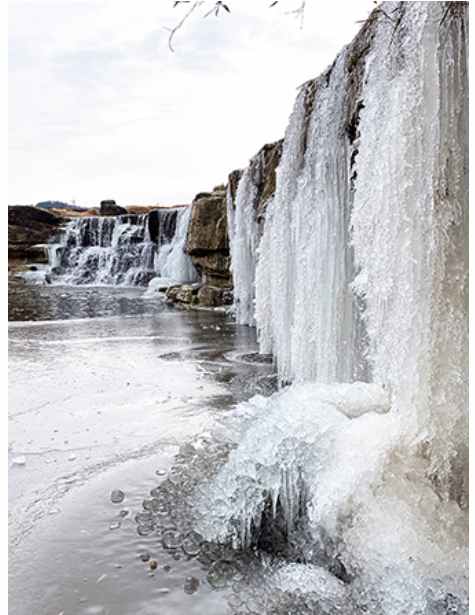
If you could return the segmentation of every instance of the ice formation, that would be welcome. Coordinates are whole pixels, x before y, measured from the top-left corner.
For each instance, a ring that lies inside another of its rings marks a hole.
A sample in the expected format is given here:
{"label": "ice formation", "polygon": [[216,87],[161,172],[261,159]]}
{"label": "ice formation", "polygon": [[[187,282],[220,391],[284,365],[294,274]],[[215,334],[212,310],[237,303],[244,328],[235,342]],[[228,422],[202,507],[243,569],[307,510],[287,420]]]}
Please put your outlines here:
{"label": "ice formation", "polygon": [[[255,299],[255,314],[249,299],[238,314],[239,322],[257,323],[261,351],[274,354],[281,382],[294,384],[267,399],[258,397],[237,407],[229,429],[236,446],[216,477],[206,487],[198,505],[198,528],[208,540],[229,541],[243,549],[257,539],[262,524],[283,519],[288,540],[305,525],[311,539],[299,559],[330,570],[331,558],[343,563],[349,595],[347,611],[391,615],[467,612],[468,465],[467,452],[467,219],[468,215],[467,150],[467,3],[385,2],[374,12],[358,36],[323,76],[301,87],[286,133],[274,197],[267,206],[264,230],[258,246],[250,202],[252,190],[245,172],[238,190],[231,237],[234,275],[252,286],[237,295]],[[257,260],[255,278],[249,271]]]}
{"label": "ice formation", "polygon": [[176,283],[193,282],[197,280],[197,272],[193,265],[190,257],[186,254],[185,250],[187,235],[191,214],[191,207],[187,207],[178,212],[176,223],[176,229],[171,240],[162,243],[159,247],[157,262],[156,267],[161,277],[172,280]]}
{"label": "ice formation", "polygon": [[257,252],[261,231],[261,226],[258,219],[258,209],[266,166],[265,161],[266,153],[263,148],[250,162],[249,166],[245,170],[239,182],[235,198],[234,200],[228,185],[227,200],[228,231],[230,239],[231,269],[233,277],[234,308],[237,324],[255,324],[254,314],[255,310],[255,276],[257,260]]}
{"label": "ice formation", "polygon": [[151,238],[151,214],[136,215],[132,214],[112,217],[102,217],[94,216],[75,219],[68,223],[58,243],[50,244],[48,251],[50,268],[56,282],[75,285],[87,284],[104,285],[143,286],[158,275],[169,277],[175,282],[194,281],[196,274],[190,258],[184,251],[190,212],[190,208],[173,208],[154,211],[157,228],[156,236]]}

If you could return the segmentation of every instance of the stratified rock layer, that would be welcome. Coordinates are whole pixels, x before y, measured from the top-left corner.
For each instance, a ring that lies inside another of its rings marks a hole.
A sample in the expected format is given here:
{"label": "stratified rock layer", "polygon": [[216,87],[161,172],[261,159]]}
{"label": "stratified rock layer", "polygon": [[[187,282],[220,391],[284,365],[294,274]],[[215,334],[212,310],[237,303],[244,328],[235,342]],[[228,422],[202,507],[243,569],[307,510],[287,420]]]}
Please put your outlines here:
{"label": "stratified rock layer", "polygon": [[169,299],[183,303],[197,304],[209,307],[214,307],[231,303],[230,299],[232,286],[226,207],[226,186],[219,186],[211,192],[204,192],[197,194],[192,204],[192,209],[186,244],[186,251],[191,257],[192,261],[200,276],[199,290],[193,293],[171,289],[168,294]]}
{"label": "stratified rock layer", "polygon": [[22,260],[26,260],[32,262],[47,262],[47,251],[41,244],[47,244],[57,231],[62,222],[62,219],[45,210],[31,206],[24,206],[12,205],[8,207],[8,253],[9,259]]}

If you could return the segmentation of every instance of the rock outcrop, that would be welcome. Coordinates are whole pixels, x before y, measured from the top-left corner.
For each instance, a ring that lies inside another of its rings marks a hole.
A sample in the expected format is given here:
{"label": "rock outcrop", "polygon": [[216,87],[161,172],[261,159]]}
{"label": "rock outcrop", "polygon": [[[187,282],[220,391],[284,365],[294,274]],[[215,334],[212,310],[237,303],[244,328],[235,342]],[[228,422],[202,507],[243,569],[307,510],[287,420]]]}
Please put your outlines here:
{"label": "rock outcrop", "polygon": [[[169,298],[186,303],[192,303],[210,307],[228,304],[232,302],[232,280],[230,270],[230,261],[226,206],[226,186],[218,186],[211,193],[207,192],[197,194],[192,204],[192,209],[186,244],[186,251],[191,257],[193,264],[199,273],[201,280],[199,288],[193,293],[181,293],[171,289],[168,294]],[[184,297],[190,301],[183,301]]]}
{"label": "rock outcrop", "polygon": [[43,245],[48,243],[58,230],[63,220],[46,210],[30,206],[12,205],[8,207],[8,259],[40,263],[47,262],[47,250]]}
{"label": "rock outcrop", "polygon": [[108,216],[125,215],[128,213],[127,209],[116,204],[115,200],[103,200],[100,204],[99,215],[104,216]]}

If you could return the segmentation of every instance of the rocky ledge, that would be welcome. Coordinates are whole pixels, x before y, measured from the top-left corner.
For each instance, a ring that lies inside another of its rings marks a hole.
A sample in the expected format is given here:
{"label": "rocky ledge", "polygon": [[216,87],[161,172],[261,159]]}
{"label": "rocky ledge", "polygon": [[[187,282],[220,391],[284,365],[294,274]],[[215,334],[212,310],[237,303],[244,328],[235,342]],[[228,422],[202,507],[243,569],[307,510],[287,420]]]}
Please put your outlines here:
{"label": "rocky ledge", "polygon": [[65,220],[45,210],[31,206],[21,206],[13,205],[8,207],[8,253],[9,261],[25,261],[36,263],[46,263],[48,259],[46,245],[58,231],[60,226]]}

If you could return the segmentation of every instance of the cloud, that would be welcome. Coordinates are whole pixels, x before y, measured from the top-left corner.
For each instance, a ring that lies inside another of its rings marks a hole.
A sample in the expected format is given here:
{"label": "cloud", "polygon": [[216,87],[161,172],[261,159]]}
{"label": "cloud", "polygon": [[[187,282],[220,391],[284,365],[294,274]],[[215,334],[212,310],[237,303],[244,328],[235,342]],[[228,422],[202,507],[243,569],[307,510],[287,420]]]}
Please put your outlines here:
{"label": "cloud", "polygon": [[244,165],[263,143],[282,137],[298,85],[322,71],[357,30],[356,20],[366,16],[372,4],[366,0],[331,3],[310,3],[303,31],[293,18],[254,0],[240,0],[231,5],[233,13],[219,18],[193,16],[175,36],[176,53],[167,50],[168,26],[176,24],[180,14],[168,0],[142,0],[138,3],[103,0],[14,0],[9,7],[10,202],[32,202],[52,198],[66,200],[74,197],[80,203],[95,204],[107,193],[120,202],[177,202],[190,200],[195,193],[225,181],[228,171]]}

